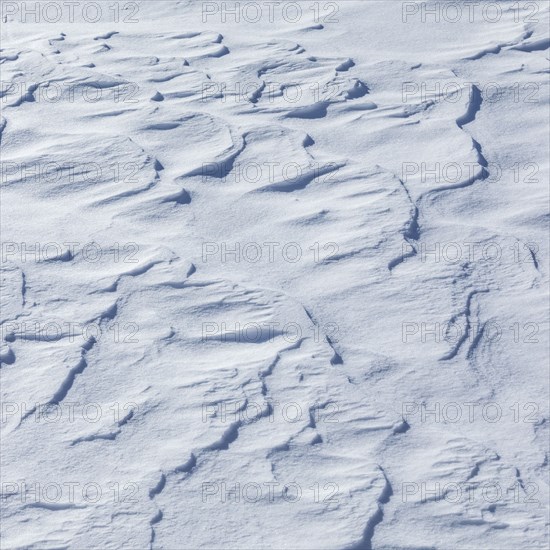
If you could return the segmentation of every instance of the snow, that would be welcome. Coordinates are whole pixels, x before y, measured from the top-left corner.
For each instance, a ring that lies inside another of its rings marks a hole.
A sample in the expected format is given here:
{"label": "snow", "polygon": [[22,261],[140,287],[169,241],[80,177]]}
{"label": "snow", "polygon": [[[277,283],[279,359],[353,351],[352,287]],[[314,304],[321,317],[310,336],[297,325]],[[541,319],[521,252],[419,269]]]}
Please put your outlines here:
{"label": "snow", "polygon": [[129,2],[3,2],[0,61],[1,206],[1,532],[3,548],[248,549],[501,549],[548,548],[548,399],[549,7],[545,1],[487,3],[379,0],[249,2],[149,1]]}

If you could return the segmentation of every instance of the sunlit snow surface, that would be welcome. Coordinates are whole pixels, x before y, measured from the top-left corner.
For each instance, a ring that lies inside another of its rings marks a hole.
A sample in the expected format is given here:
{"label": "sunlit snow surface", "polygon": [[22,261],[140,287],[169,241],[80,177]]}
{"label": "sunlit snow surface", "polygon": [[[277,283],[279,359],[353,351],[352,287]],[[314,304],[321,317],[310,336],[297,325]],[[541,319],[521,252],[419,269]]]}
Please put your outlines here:
{"label": "sunlit snow surface", "polygon": [[548,548],[548,148],[549,5],[544,1],[487,3],[374,1],[210,2],[186,1],[76,2],[71,9],[63,2],[33,2],[3,2],[0,61],[2,166],[1,211],[1,416],[2,549],[415,549]]}

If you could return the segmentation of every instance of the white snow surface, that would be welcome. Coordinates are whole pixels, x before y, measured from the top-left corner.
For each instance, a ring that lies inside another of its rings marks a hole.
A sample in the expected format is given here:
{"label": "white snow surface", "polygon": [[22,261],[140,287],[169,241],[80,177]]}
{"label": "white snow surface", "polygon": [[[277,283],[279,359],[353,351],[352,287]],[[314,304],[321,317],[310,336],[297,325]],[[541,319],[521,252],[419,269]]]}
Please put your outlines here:
{"label": "white snow surface", "polygon": [[[544,1],[491,3],[498,18],[481,1],[469,18],[465,0],[452,3],[462,16],[442,12],[448,2],[355,1],[266,3],[174,1],[101,2],[98,22],[86,21],[79,1],[72,18],[66,6],[23,19],[24,2],[3,2],[0,61],[2,173],[1,204],[1,549],[489,549],[548,548],[548,403],[549,5]],[[438,20],[422,11],[427,8],[444,14]]]}

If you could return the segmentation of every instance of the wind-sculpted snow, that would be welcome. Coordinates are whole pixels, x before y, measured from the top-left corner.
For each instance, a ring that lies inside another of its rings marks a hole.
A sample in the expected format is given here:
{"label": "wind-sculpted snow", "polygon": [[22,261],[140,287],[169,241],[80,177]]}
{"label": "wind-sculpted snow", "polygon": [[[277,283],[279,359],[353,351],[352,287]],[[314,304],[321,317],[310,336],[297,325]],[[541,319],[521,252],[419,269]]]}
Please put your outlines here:
{"label": "wind-sculpted snow", "polygon": [[500,2],[500,18],[481,5],[453,22],[448,10],[437,21],[424,9],[444,10],[444,2],[360,1],[272,3],[272,14],[258,3],[163,1],[105,3],[98,23],[63,13],[58,22],[43,13],[23,19],[21,1],[3,5],[0,94],[2,264],[0,268],[1,530],[3,548],[251,549],[540,548],[548,547],[548,147],[548,7],[542,2]]}

